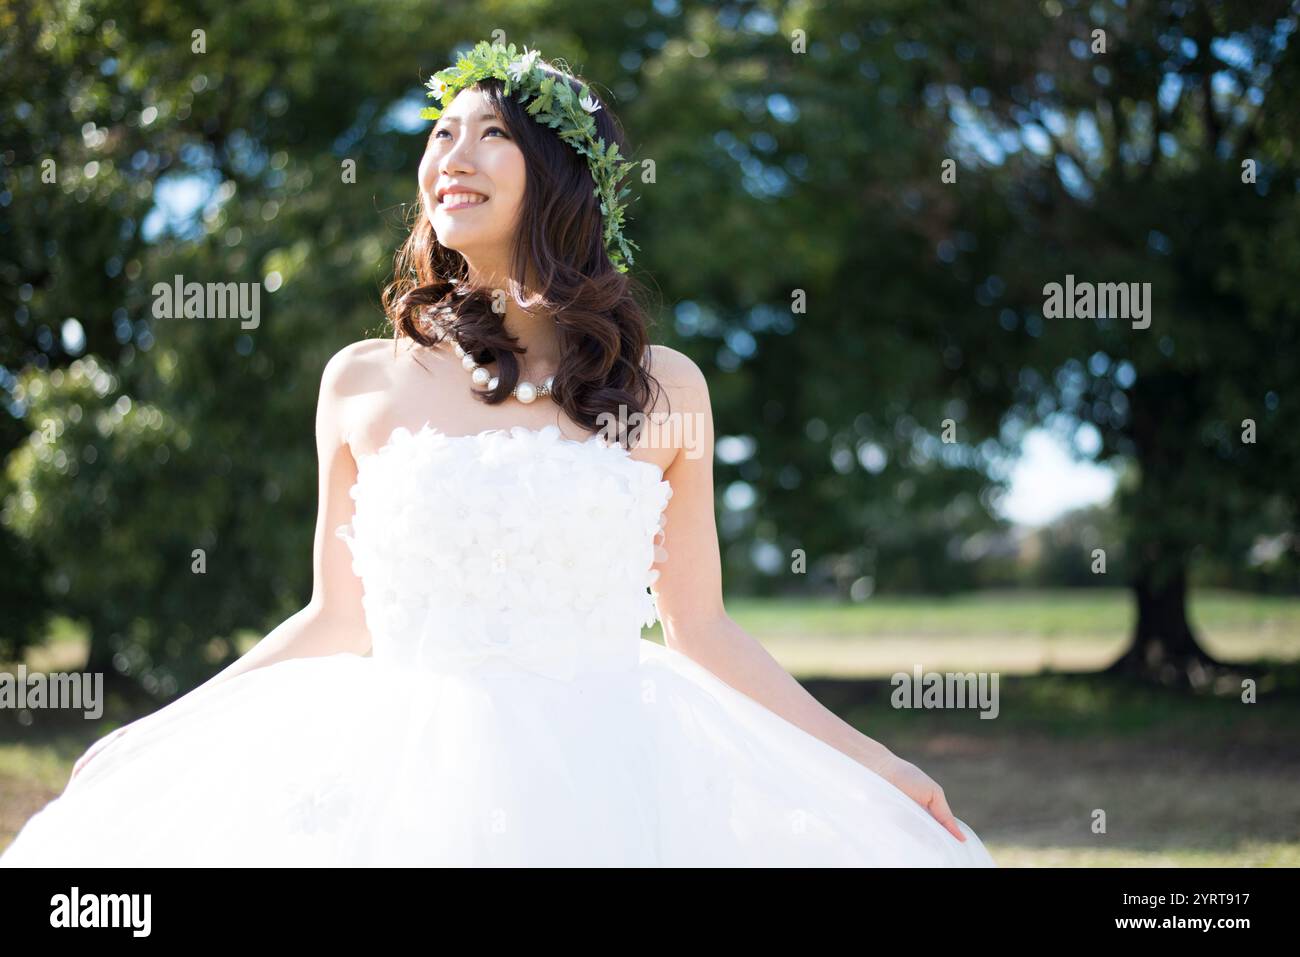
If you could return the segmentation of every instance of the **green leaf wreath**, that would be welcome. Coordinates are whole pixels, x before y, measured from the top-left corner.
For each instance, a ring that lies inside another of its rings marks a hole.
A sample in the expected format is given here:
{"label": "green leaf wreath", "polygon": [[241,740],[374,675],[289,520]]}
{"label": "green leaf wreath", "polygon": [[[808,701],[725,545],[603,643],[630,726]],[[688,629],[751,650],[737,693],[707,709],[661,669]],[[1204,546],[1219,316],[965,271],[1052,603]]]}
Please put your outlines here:
{"label": "green leaf wreath", "polygon": [[568,84],[538,63],[539,51],[533,50],[518,54],[515,46],[480,41],[471,52],[460,56],[455,65],[438,72],[428,81],[429,96],[441,104],[422,109],[420,117],[435,121],[461,90],[493,76],[504,81],[504,94],[509,96],[513,90],[532,118],[556,130],[559,137],[587,159],[596,186],[592,194],[600,197],[600,208],[604,221],[604,244],[612,265],[623,274],[634,261],[631,250],[640,248],[623,235],[625,198],[631,189],[618,184],[636,163],[621,158],[618,145],[597,137],[593,115],[601,106],[584,83],[579,94]]}

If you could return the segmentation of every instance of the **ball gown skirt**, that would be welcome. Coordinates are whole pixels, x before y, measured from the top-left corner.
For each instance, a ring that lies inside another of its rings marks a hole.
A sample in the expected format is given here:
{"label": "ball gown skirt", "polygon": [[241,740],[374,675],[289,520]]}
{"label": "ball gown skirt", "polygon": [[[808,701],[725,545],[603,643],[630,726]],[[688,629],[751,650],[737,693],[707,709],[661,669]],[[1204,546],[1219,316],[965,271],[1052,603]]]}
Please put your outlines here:
{"label": "ball gown skirt", "polygon": [[339,654],[282,661],[205,688],[112,742],[24,827],[0,859],[0,866],[845,866],[997,866],[974,831],[962,821],[963,843],[893,784],[739,692],[685,655],[640,636],[655,619],[651,565],[671,487],[657,467],[595,437],[585,442],[563,438],[555,427],[449,436],[426,427],[415,433],[399,428],[379,452],[359,458],[353,521],[338,531],[351,547],[373,645],[371,655]]}

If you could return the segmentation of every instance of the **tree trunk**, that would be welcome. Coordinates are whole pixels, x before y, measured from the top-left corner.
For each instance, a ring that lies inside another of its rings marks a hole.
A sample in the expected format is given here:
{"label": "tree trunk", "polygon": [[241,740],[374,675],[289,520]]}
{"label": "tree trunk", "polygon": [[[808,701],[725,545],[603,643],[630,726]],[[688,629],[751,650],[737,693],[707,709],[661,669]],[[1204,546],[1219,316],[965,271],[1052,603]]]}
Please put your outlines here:
{"label": "tree trunk", "polygon": [[1123,674],[1168,685],[1182,685],[1198,688],[1205,687],[1227,666],[1205,651],[1198,643],[1187,614],[1187,570],[1184,565],[1168,576],[1159,577],[1150,570],[1140,571],[1134,585],[1137,608],[1137,620],[1131,647],[1105,671],[1110,674]]}

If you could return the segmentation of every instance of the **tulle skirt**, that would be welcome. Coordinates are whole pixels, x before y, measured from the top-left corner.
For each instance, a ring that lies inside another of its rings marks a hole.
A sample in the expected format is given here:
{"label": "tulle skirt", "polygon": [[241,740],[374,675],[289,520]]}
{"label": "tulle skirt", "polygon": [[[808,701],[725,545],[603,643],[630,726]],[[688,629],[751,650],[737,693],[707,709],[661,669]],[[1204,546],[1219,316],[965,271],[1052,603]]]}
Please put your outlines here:
{"label": "tulle skirt", "polygon": [[502,663],[457,673],[403,670],[383,660],[349,654],[285,660],[216,685],[171,707],[163,721],[133,729],[93,758],[61,794],[30,819],[0,859],[0,866],[753,866],[996,866],[977,834],[961,821],[962,843],[906,794],[876,774],[732,688],[684,655],[643,638],[636,668],[560,681]]}

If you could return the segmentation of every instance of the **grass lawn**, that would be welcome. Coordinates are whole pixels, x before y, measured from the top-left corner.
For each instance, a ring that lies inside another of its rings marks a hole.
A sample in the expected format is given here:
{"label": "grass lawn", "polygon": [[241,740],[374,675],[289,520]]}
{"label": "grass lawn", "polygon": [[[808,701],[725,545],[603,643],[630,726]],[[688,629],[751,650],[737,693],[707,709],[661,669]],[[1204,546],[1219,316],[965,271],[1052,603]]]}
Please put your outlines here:
{"label": "grass lawn", "polygon": [[[1194,698],[1076,672],[1099,669],[1122,650],[1132,617],[1131,600],[1122,590],[983,594],[952,599],[879,599],[848,606],[811,601],[734,600],[728,612],[833,710],[934,777],[942,785],[956,814],[976,829],[1001,866],[1300,866],[1300,600],[1213,593],[1194,596],[1191,613],[1207,647],[1224,660],[1270,664],[1254,705],[1237,698]],[[27,727],[0,713],[0,848],[5,847],[28,816],[60,792],[78,754],[111,727],[105,722],[50,721]],[[918,664],[926,669],[997,672],[1000,714],[983,720],[975,710],[899,710],[891,707],[888,676]],[[84,660],[85,638],[66,625],[28,657],[29,668],[76,670]],[[1104,814],[1104,833],[1093,825]]]}
{"label": "grass lawn", "polygon": [[[928,669],[972,668],[1022,674],[1100,669],[1126,649],[1134,614],[1131,595],[1125,590],[990,592],[952,598],[880,598],[858,605],[811,601],[735,600],[727,603],[730,615],[796,675],[885,676],[919,663]],[[1217,593],[1194,594],[1190,613],[1207,650],[1226,661],[1300,660],[1300,599]]]}

